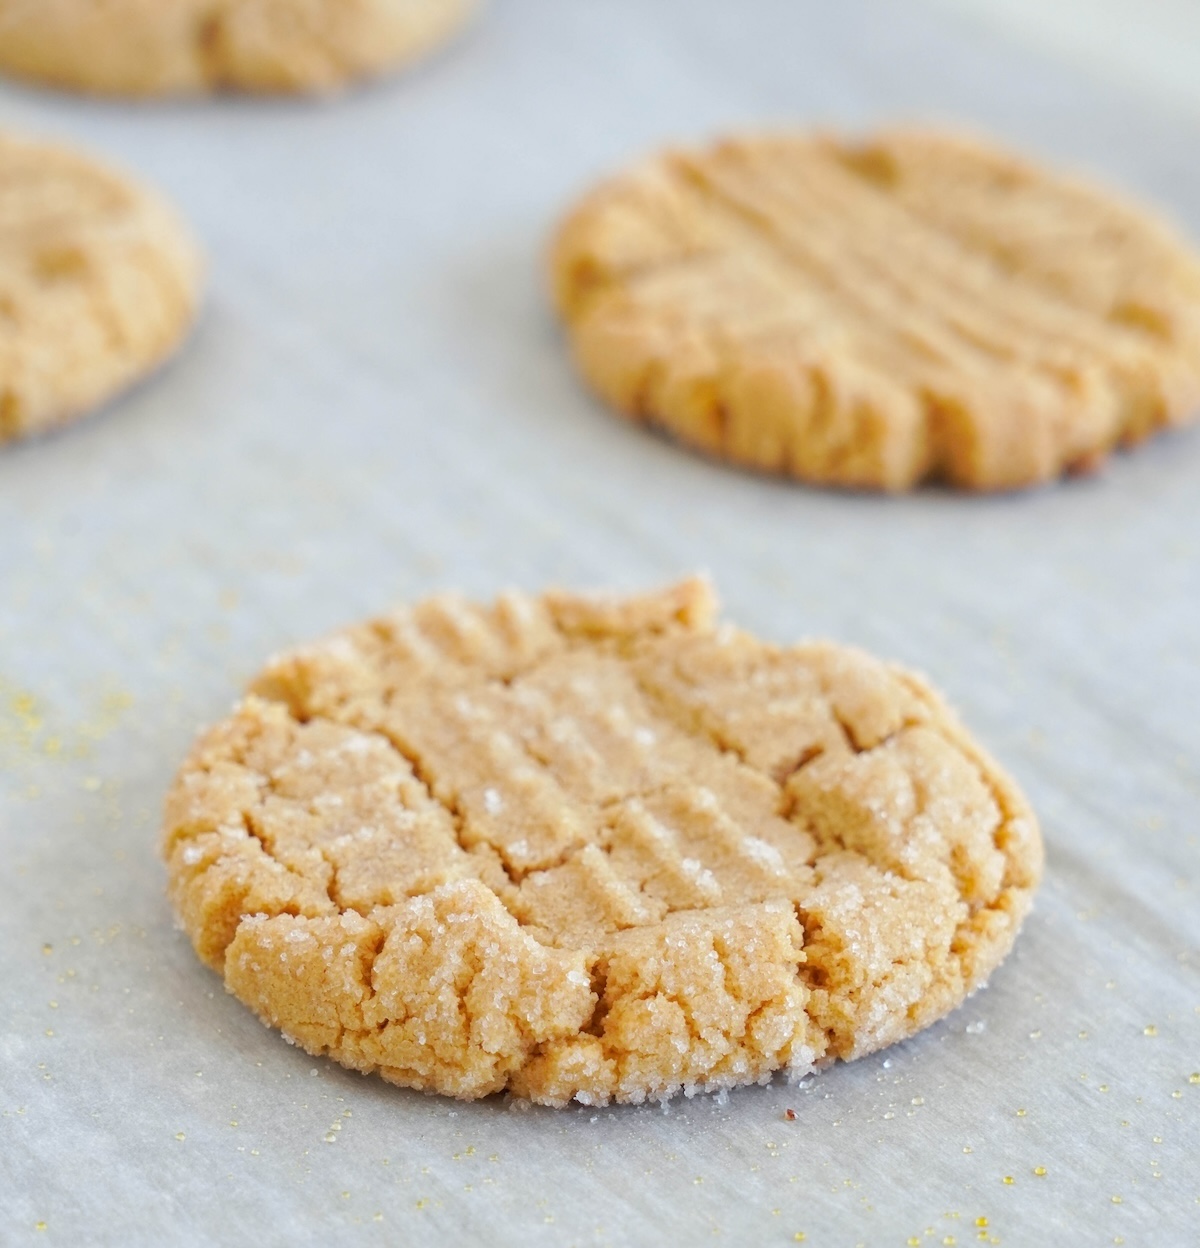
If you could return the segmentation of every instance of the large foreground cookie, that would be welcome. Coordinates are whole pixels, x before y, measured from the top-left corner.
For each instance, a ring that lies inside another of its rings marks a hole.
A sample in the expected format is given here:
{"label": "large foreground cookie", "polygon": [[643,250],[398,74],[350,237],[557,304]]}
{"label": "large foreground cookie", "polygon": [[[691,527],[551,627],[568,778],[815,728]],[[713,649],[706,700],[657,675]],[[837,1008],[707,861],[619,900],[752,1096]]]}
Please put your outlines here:
{"label": "large foreground cookie", "polygon": [[561,231],[551,257],[556,294],[584,377],[619,410],[722,458],[819,483],[898,490],[932,478],[975,489],[1017,488],[1094,464],[1111,449],[1194,417],[1200,409],[1200,257],[1156,219],[1083,184],[970,140],[933,133],[895,132],[862,142],[804,133],[724,142],[703,150],[666,152],[585,197]]}
{"label": "large foreground cookie", "polygon": [[73,151],[0,135],[0,442],[43,430],[89,411],[154,369],[177,347],[195,317],[202,269],[197,251],[176,215],[155,195]]}
{"label": "large foreground cookie", "polygon": [[255,91],[320,91],[387,71],[417,58],[452,35],[475,7],[476,0],[0,0],[0,70],[74,89],[137,96],[231,88]]}
{"label": "large foreground cookie", "polygon": [[983,983],[1010,948],[1040,875],[1042,849],[1035,821],[1023,798],[921,680],[854,651],[820,643],[780,649],[715,621],[708,587],[695,580],[643,598],[504,595],[490,608],[440,596],[273,661],[234,713],[201,739],[176,781],[166,807],[165,844],[173,903],[198,952],[234,994],[305,1049],[404,1085],[471,1099],[506,1088],[543,1103],[632,1101],[754,1081],[873,1051],[931,1024]]}

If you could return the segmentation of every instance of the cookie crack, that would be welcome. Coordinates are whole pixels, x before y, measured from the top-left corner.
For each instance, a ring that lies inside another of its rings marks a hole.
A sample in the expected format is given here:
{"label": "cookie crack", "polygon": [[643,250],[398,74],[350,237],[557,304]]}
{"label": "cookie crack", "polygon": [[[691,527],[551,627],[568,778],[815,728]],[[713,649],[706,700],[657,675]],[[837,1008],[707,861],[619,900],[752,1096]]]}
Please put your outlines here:
{"label": "cookie crack", "polygon": [[[1031,813],[1014,806],[1010,792],[999,783],[992,767],[986,766],[976,751],[965,738],[965,733],[948,731],[943,721],[930,701],[929,693],[919,681],[914,680],[902,671],[896,671],[895,675],[931,713],[928,719],[921,721],[922,725],[933,730],[967,762],[991,796],[1001,816],[991,837],[994,848],[1004,857],[1006,864],[1006,879],[1016,859],[1007,849],[1004,842],[1016,821],[1032,818]],[[1036,877],[1030,885],[1014,884],[1008,886],[1030,894],[1036,885]]]}
{"label": "cookie crack", "polygon": [[[307,884],[320,883],[311,876],[290,866],[279,858],[274,852],[261,825],[261,819],[254,810],[241,810],[240,813],[246,833],[259,844],[263,853],[272,863],[292,877]],[[340,912],[344,909],[331,893],[327,881],[321,885],[331,906]],[[293,905],[279,911],[295,916],[299,914],[299,908]]]}
{"label": "cookie crack", "polygon": [[590,968],[590,986],[597,999],[588,1020],[580,1030],[584,1033],[602,1039],[604,1034],[604,1024],[612,1006],[607,999],[608,983],[608,970],[601,960],[597,959]]}

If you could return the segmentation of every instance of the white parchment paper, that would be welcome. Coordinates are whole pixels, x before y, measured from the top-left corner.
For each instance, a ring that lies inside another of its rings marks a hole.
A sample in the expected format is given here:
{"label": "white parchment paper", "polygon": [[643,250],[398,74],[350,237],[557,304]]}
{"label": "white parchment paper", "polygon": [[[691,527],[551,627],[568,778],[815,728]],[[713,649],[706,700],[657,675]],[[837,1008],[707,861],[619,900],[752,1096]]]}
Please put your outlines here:
{"label": "white parchment paper", "polygon": [[[186,353],[138,392],[72,431],[0,453],[0,1239],[5,1244],[319,1243],[556,1245],[773,1244],[1191,1245],[1200,1242],[1200,759],[1200,433],[1165,438],[1114,463],[1104,475],[1015,498],[968,499],[930,491],[895,500],[829,494],[725,470],[611,418],[575,383],[543,295],[540,250],[556,214],[591,179],[662,142],[749,123],[942,117],[976,125],[1155,199],[1200,235],[1200,128],[905,0],[497,0],[470,37],[412,76],[330,103],[230,100],[137,108],[2,86],[2,124],[79,140],[165,187],[190,216],[212,259],[209,307]],[[161,796],[198,727],[221,714],[272,650],[432,589],[651,584],[699,567],[713,572],[733,619],[775,639],[832,635],[924,669],[1026,788],[1045,823],[1048,881],[1016,950],[985,992],[911,1043],[812,1080],[653,1108],[518,1112],[501,1100],[465,1105],[396,1090],[290,1048],[224,992],[173,928],[154,847]]]}

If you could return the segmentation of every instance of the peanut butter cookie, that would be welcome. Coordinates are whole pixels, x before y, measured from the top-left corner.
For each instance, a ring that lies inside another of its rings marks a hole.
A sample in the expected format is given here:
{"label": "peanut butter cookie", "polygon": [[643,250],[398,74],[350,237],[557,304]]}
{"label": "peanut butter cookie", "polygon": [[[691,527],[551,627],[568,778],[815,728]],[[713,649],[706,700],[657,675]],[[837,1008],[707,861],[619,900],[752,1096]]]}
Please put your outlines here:
{"label": "peanut butter cookie", "polygon": [[714,620],[715,604],[705,583],[693,580],[643,597],[505,594],[487,608],[445,595],[389,615],[272,661],[231,716],[200,739],[167,799],[164,843],[174,905],[201,958],[266,1022],[309,1051],[405,1086],[471,1099],[505,1089],[545,1104],[632,1102],[760,1081],[871,1052],[929,1026],[982,984],[1010,949],[1040,876],[1042,847],[1035,820],[1021,795],[920,679],[855,651],[823,643],[778,648]]}
{"label": "peanut butter cookie", "polygon": [[71,150],[0,134],[0,442],[42,431],[87,412],[147,374],[175,350],[194,320],[199,296],[201,266],[198,253],[178,218],[158,196]]}
{"label": "peanut butter cookie", "polygon": [[70,89],[125,96],[195,93],[224,88],[263,92],[324,91],[388,71],[416,59],[454,34],[475,7],[476,0],[0,0],[0,70]]}
{"label": "peanut butter cookie", "polygon": [[553,285],[581,372],[611,405],[718,457],[822,484],[898,491],[935,478],[975,491],[1022,487],[1096,465],[1114,448],[1194,418],[1200,410],[1200,257],[1155,217],[1084,184],[973,140],[932,132],[898,131],[861,141],[808,133],[733,139],[705,149],[669,151],[596,189],[570,214],[552,250]]}

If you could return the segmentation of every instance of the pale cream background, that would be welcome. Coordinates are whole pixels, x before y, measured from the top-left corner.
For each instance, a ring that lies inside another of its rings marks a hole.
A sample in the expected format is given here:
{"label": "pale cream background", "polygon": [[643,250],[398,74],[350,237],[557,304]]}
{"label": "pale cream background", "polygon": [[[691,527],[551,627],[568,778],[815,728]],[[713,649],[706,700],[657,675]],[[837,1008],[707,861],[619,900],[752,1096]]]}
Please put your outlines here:
{"label": "pale cream background", "polygon": [[931,0],[951,12],[972,17],[982,25],[1060,55],[1083,68],[1200,115],[1200,5],[1194,0]]}

